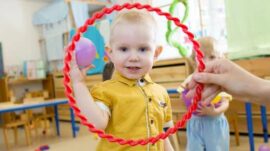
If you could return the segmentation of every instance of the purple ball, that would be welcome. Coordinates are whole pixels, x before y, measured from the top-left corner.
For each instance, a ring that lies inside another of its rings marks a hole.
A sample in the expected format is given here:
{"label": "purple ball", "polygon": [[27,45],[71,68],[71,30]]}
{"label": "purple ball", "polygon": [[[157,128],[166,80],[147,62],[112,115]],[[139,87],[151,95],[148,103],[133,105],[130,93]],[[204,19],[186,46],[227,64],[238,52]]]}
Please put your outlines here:
{"label": "purple ball", "polygon": [[258,151],[270,151],[270,147],[268,145],[264,144],[260,146]]}
{"label": "purple ball", "polygon": [[[189,108],[192,104],[192,99],[187,98],[186,95],[188,92],[187,88],[186,90],[185,88],[183,92],[182,90],[182,99],[184,102],[187,108]],[[214,105],[215,107],[216,108],[220,106],[222,102],[219,102]],[[199,113],[195,111],[192,113],[196,115]],[[198,102],[198,104],[199,106],[201,102]],[[207,105],[210,106],[210,105],[211,104]]]}
{"label": "purple ball", "polygon": [[79,41],[76,44],[75,53],[76,61],[79,67],[80,68],[84,68],[90,65],[91,65],[95,58],[96,54],[96,48],[92,41],[89,40],[89,39],[82,37],[81,37]]}
{"label": "purple ball", "polygon": [[[187,98],[186,95],[188,93],[188,89],[184,89],[186,90],[182,91],[182,100],[183,100],[185,104],[187,109],[192,105],[192,99]],[[196,115],[199,113],[195,111],[194,110],[193,114]]]}

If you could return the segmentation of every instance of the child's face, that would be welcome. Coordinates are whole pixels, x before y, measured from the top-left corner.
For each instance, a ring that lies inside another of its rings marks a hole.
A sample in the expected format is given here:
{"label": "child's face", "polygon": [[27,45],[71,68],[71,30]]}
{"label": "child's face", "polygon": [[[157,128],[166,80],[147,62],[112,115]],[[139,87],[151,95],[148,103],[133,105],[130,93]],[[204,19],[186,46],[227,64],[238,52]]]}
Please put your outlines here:
{"label": "child's face", "polygon": [[203,60],[206,62],[212,61],[216,59],[221,58],[220,52],[219,54],[218,52],[213,50],[213,51],[204,52],[204,56]]}
{"label": "child's face", "polygon": [[129,22],[124,22],[117,25],[114,30],[112,34],[111,49],[109,54],[110,60],[114,63],[115,69],[119,72],[125,77],[129,79],[138,79],[142,77],[150,71],[153,65],[154,60],[157,58],[161,51],[161,48],[157,49],[155,42],[155,33],[151,27],[145,26],[137,24],[127,23]]}
{"label": "child's face", "polygon": [[[215,50],[211,49],[201,49],[201,50],[204,54],[203,62],[204,61],[205,63],[218,59],[225,57],[222,55],[223,54]],[[195,68],[196,68],[197,64],[196,62],[196,65],[192,66]]]}

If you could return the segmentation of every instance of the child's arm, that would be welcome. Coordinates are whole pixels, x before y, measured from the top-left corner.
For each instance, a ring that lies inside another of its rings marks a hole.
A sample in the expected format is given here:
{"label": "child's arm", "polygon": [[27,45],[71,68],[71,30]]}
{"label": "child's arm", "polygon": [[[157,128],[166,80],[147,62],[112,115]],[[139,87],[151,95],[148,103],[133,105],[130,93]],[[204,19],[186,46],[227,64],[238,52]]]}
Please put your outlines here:
{"label": "child's arm", "polygon": [[215,108],[216,107],[212,104],[210,104],[210,106],[198,104],[198,107],[196,111],[198,112],[198,115],[202,115],[215,116],[219,115],[223,113],[228,109],[229,105],[229,100],[226,98],[222,97],[221,100],[221,104],[220,106]]}
{"label": "child's arm", "polygon": [[72,80],[72,84],[74,92],[75,97],[77,101],[77,105],[80,109],[82,114],[85,115],[89,122],[94,124],[96,128],[102,129],[104,130],[107,126],[107,122],[108,124],[109,117],[108,113],[97,106],[92,97],[85,83],[84,82],[84,78],[85,74],[88,69],[93,68],[93,66],[89,66],[88,68],[83,69],[80,71],[77,66],[78,65],[73,65],[72,70],[71,68],[70,76]]}
{"label": "child's arm", "polygon": [[167,137],[164,141],[164,151],[174,151],[174,150],[169,140],[169,137]]}

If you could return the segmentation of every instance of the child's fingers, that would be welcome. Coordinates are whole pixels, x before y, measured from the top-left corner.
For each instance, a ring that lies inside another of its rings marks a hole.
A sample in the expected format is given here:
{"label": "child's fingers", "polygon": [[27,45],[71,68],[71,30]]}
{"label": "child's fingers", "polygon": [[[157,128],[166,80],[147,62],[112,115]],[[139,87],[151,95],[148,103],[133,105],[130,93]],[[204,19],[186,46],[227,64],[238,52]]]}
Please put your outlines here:
{"label": "child's fingers", "polygon": [[201,109],[206,107],[206,105],[202,103],[199,104],[199,105]]}
{"label": "child's fingers", "polygon": [[[76,70],[76,71],[81,69],[79,69],[78,65],[77,66],[76,59],[75,59],[74,55],[72,55],[72,58],[70,62],[70,65],[71,65],[71,70]],[[73,53],[74,54],[74,53]]]}
{"label": "child's fingers", "polygon": [[196,110],[196,114],[199,116],[204,116],[206,114],[201,110]]}
{"label": "child's fingers", "polygon": [[70,65],[73,67],[78,67],[76,60],[75,53],[74,51],[72,54],[72,58],[70,62]]}
{"label": "child's fingers", "polygon": [[94,68],[96,67],[92,64],[88,66],[80,70],[84,71],[87,71],[93,68]]}
{"label": "child's fingers", "polygon": [[90,64],[90,65],[82,69],[81,70],[84,76],[85,74],[86,76],[87,71],[93,68],[94,68],[96,67],[92,64]]}
{"label": "child's fingers", "polygon": [[213,110],[215,109],[215,105],[211,103],[209,107],[210,108]]}
{"label": "child's fingers", "polygon": [[205,114],[201,112],[196,114],[199,116],[204,116]]}
{"label": "child's fingers", "polygon": [[206,105],[211,104],[211,101],[215,99],[214,98],[219,94],[219,91],[215,91],[217,92],[214,92],[211,94],[207,96],[203,99],[202,104]]}
{"label": "child's fingers", "polygon": [[202,111],[202,109],[201,108],[198,108],[197,107],[196,112],[201,113]]}
{"label": "child's fingers", "polygon": [[202,109],[202,107],[203,107],[201,103],[198,103],[197,105],[197,109]]}
{"label": "child's fingers", "polygon": [[95,68],[95,65],[94,64],[90,64],[87,68],[88,68],[88,70],[92,68]]}

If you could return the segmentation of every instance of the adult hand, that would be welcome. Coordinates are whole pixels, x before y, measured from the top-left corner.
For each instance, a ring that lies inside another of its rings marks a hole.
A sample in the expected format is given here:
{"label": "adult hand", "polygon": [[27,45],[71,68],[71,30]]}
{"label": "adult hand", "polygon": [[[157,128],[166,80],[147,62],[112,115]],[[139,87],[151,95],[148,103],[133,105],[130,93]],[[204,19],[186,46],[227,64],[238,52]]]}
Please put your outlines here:
{"label": "adult hand", "polygon": [[194,95],[195,91],[195,87],[198,82],[201,83],[205,84],[204,90],[202,93],[202,99],[204,104],[209,104],[211,100],[213,100],[216,95],[222,91],[224,91],[231,94],[232,95],[236,98],[241,99],[247,99],[256,95],[254,90],[256,87],[256,85],[260,84],[260,79],[251,74],[229,60],[225,59],[217,59],[206,63],[206,67],[204,72],[194,74],[191,81],[188,83],[188,87],[190,90],[188,94],[187,93],[187,97],[191,98]]}

